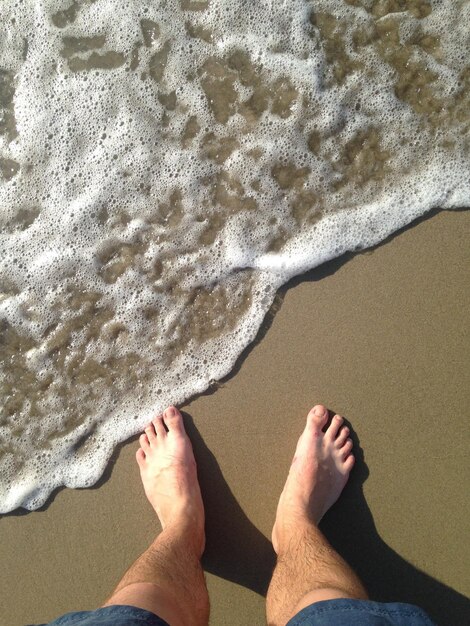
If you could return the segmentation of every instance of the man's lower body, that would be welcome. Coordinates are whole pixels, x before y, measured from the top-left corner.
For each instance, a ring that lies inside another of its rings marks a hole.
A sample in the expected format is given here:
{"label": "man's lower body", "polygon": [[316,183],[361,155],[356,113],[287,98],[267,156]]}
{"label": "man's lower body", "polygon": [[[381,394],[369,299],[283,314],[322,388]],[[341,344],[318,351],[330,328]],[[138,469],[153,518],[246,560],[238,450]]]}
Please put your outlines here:
{"label": "man's lower body", "polygon": [[[432,626],[432,622],[422,610],[412,605],[396,603],[388,604],[370,602],[362,584],[348,564],[336,553],[318,528],[319,521],[338,498],[346,483],[354,463],[353,448],[348,429],[337,414],[329,423],[327,408],[318,405],[309,412],[305,429],[300,437],[286,483],[279,501],[272,537],[277,560],[267,595],[266,612],[268,626],[350,626],[356,624],[363,626]],[[163,529],[152,544],[128,570],[103,608],[90,612],[70,613],[51,623],[55,626],[165,626],[206,626],[209,619],[209,600],[200,559],[205,545],[204,510],[191,443],[185,431],[181,414],[172,406],[161,415],[157,416],[140,437],[140,447],[136,455],[146,495],[158,515]]]}

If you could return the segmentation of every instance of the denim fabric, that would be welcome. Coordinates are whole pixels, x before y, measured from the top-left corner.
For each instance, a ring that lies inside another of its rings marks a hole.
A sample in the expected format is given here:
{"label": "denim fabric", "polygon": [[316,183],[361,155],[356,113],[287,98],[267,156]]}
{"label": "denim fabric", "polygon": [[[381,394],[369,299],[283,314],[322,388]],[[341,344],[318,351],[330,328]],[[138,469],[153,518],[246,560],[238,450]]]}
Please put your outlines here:
{"label": "denim fabric", "polygon": [[91,611],[83,611],[67,613],[46,625],[41,626],[169,626],[167,622],[150,612],[136,607],[124,605],[114,605]]}
{"label": "denim fabric", "polygon": [[[317,602],[303,609],[288,622],[287,626],[435,626],[423,610],[413,605],[401,603],[383,603],[368,601],[348,599],[338,599]],[[136,607],[120,605],[114,605],[92,611],[73,612],[64,615],[44,626],[169,626],[166,622],[152,613]]]}
{"label": "denim fabric", "polygon": [[287,626],[435,626],[434,624],[423,610],[413,605],[401,603],[382,603],[362,600],[346,599],[337,599],[317,602],[303,609],[288,622]]}

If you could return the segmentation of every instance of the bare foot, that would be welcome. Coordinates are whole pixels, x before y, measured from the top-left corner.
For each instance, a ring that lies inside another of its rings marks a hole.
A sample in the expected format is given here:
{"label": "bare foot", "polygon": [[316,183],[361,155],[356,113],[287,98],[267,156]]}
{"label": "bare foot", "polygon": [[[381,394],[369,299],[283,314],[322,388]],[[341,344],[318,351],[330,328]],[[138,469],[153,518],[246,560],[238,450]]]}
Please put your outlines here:
{"label": "bare foot", "polygon": [[194,543],[196,550],[201,555],[204,549],[205,540],[204,531],[204,509],[197,474],[196,464],[191,443],[185,431],[181,413],[174,407],[168,407],[163,414],[155,417],[152,423],[148,425],[139,440],[141,446],[136,455],[146,496],[155,510],[163,528],[173,527],[181,530],[182,535]]}
{"label": "bare foot", "polygon": [[321,432],[328,419],[328,411],[323,405],[316,405],[308,414],[306,427],[299,439],[287,480],[279,501],[272,537],[274,549],[278,553],[291,538],[313,523],[317,525],[325,513],[337,500],[347,481],[355,460],[351,452],[353,445],[349,436],[349,430],[346,426],[342,427],[343,419],[336,414],[325,433]]}

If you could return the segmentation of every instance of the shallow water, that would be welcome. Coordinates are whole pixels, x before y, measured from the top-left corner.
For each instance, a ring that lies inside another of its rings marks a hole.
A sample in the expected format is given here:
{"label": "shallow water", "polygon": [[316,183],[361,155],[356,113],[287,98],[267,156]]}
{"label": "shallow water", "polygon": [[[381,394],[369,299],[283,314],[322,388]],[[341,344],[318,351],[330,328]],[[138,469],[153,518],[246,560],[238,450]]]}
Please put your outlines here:
{"label": "shallow water", "polygon": [[293,276],[345,252],[371,246],[433,207],[451,208],[469,204],[469,2],[412,0],[237,1],[174,1],[128,2],[120,7],[108,0],[50,1],[40,3],[3,1],[0,8],[0,387],[3,399],[0,416],[0,511],[41,506],[56,485],[89,486],[100,477],[114,445],[139,431],[154,412],[181,401],[228,373],[239,353],[254,337],[278,287]]}

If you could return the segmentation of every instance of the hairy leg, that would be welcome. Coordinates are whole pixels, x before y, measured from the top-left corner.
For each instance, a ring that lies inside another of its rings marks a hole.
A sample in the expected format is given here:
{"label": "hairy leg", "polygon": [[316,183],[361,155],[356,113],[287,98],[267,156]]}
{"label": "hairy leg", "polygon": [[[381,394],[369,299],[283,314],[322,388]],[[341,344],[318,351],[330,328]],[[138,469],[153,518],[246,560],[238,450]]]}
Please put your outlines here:
{"label": "hairy leg", "polygon": [[352,441],[348,438],[349,432],[340,416],[335,416],[325,433],[323,429],[327,422],[328,413],[325,407],[318,405],[308,413],[306,427],[299,440],[286,483],[280,498],[272,535],[273,545],[278,557],[267,597],[267,619],[269,626],[284,626],[298,611],[317,601],[341,598],[367,599],[366,591],[356,575],[343,559],[336,553],[318,528],[319,520],[338,498],[346,483],[354,463],[352,452]]}
{"label": "hairy leg", "polygon": [[127,571],[105,606],[120,604],[136,606],[153,612],[173,626],[206,626],[209,616],[209,601],[203,572],[200,561],[205,546],[204,521],[204,510],[197,475],[196,465],[191,444],[184,429],[182,416],[176,408],[170,406],[163,414],[156,417],[140,438],[140,447],[136,455],[146,495],[158,515],[163,529],[152,544]]}

